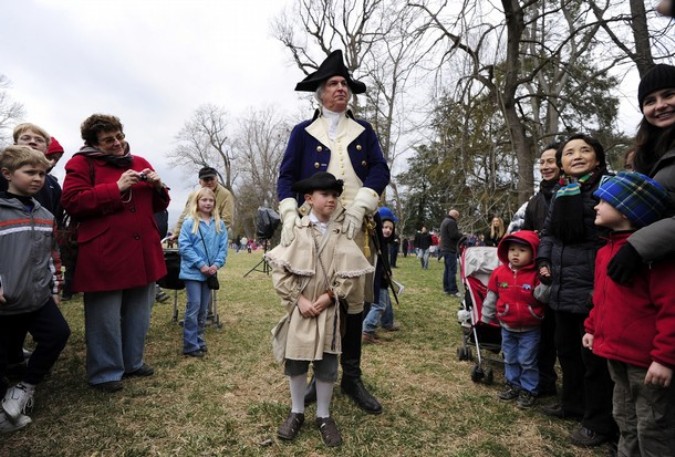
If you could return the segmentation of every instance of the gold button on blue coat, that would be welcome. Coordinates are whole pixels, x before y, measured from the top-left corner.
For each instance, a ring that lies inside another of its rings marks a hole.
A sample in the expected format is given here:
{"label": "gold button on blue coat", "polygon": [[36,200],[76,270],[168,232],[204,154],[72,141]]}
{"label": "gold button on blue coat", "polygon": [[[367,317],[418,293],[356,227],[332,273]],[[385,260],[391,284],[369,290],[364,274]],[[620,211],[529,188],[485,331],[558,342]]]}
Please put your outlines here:
{"label": "gold button on blue coat", "polygon": [[321,152],[323,149],[321,145],[320,145],[316,147],[316,151],[319,152]]}
{"label": "gold button on blue coat", "polygon": [[364,167],[368,166],[367,165],[367,163],[365,160],[361,162],[361,165]]}
{"label": "gold button on blue coat", "polygon": [[357,151],[361,151],[362,150],[362,146],[360,145],[356,145],[356,149]]}
{"label": "gold button on blue coat", "polygon": [[319,162],[315,162],[314,166],[316,169],[320,168],[320,166]]}

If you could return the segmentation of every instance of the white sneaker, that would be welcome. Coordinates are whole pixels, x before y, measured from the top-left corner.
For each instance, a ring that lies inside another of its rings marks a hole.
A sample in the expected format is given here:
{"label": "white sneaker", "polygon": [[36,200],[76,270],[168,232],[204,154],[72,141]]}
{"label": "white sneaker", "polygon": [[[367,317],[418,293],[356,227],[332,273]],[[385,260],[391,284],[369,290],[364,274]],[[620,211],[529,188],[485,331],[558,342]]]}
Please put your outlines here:
{"label": "white sneaker", "polygon": [[10,420],[16,424],[22,414],[26,413],[26,409],[31,409],[33,405],[33,391],[21,383],[8,389],[2,401],[2,408],[5,412]]}
{"label": "white sneaker", "polygon": [[32,422],[31,418],[25,415],[19,415],[18,419],[14,423],[10,421],[6,414],[0,412],[0,433],[10,433],[20,429],[26,426]]}

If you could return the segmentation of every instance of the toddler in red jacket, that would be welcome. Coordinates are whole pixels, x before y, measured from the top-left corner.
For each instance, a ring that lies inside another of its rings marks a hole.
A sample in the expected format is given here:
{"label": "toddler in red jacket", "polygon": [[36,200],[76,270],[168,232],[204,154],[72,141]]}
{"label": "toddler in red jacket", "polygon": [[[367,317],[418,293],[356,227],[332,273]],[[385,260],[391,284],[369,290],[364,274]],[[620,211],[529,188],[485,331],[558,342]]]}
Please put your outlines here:
{"label": "toddler in red jacket", "polygon": [[486,323],[494,320],[495,315],[501,326],[502,348],[507,384],[506,389],[499,394],[499,398],[505,400],[517,399],[517,405],[522,408],[533,406],[539,383],[538,350],[541,334],[541,324],[544,314],[544,304],[548,299],[549,287],[540,283],[536,269],[535,260],[540,239],[534,231],[522,230],[502,238],[498,246],[498,256],[502,264],[492,272],[488,285],[488,292],[483,304],[481,320]]}
{"label": "toddler in red jacket", "polygon": [[617,284],[607,274],[607,265],[633,231],[658,220],[663,216],[668,195],[659,183],[642,174],[622,172],[603,181],[594,194],[601,199],[596,208],[595,224],[612,230],[607,244],[598,251],[596,259],[592,310],[585,322],[585,333],[582,344],[597,355],[607,359],[610,373],[615,385],[613,395],[613,415],[620,429],[618,454],[628,456],[675,456],[675,390],[672,381],[675,362],[675,261],[671,258],[643,265],[631,284]]}

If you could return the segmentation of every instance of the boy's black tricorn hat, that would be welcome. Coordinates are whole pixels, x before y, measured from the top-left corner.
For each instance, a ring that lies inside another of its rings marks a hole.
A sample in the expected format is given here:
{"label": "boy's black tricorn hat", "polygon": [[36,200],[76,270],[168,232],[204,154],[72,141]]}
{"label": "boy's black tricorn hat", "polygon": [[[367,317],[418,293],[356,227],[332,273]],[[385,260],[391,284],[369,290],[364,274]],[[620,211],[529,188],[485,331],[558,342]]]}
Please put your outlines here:
{"label": "boy's black tricorn hat", "polygon": [[295,86],[295,91],[315,92],[323,82],[334,76],[344,76],[350,89],[353,94],[361,94],[366,92],[366,84],[352,78],[347,68],[344,64],[342,52],[341,50],[334,51],[322,62],[317,70],[306,77]]}
{"label": "boy's black tricorn hat", "polygon": [[343,190],[343,180],[336,179],[333,174],[326,172],[319,172],[310,177],[295,183],[290,187],[292,191],[302,194],[307,194],[317,190],[331,190],[335,191],[340,195]]}

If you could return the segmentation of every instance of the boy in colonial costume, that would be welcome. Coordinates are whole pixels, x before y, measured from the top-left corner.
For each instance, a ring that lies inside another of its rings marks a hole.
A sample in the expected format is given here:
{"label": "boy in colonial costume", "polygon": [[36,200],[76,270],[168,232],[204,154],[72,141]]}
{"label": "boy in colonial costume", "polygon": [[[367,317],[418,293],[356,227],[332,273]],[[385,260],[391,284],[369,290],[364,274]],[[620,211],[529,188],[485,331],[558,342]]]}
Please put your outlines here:
{"label": "boy in colonial costume", "polygon": [[313,363],[317,395],[316,425],[320,429],[323,441],[329,447],[339,446],[343,441],[329,410],[334,383],[337,379],[338,356],[342,348],[340,333],[341,322],[349,310],[340,307],[359,306],[363,308],[365,275],[374,271],[354,241],[347,238],[342,229],[346,210],[337,201],[343,189],[343,181],[326,172],[321,172],[293,184],[292,190],[302,195],[311,208],[310,213],[302,218],[299,227],[295,225],[293,240],[288,246],[279,245],[265,256],[272,268],[272,277],[275,288],[288,312],[288,329],[286,341],[282,342],[285,373],[289,378],[292,406],[290,414],[278,431],[280,439],[291,440],[296,437],[304,421],[304,400],[309,362]]}

